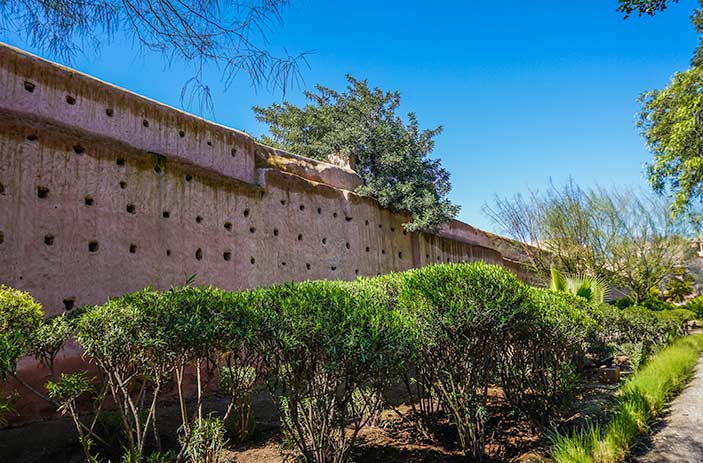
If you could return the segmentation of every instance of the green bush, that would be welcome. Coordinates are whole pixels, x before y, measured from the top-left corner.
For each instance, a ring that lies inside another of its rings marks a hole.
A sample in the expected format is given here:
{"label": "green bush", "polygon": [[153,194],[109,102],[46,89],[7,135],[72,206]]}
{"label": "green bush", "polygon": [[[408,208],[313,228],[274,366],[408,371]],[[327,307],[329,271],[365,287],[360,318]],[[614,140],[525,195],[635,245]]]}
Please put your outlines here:
{"label": "green bush", "polygon": [[676,309],[677,306],[669,302],[667,302],[657,297],[647,297],[638,303],[638,305],[650,310],[655,311],[662,311]]}
{"label": "green bush", "polygon": [[703,319],[703,295],[694,298],[690,300],[686,303],[684,307],[689,310],[695,313],[697,319]]}
{"label": "green bush", "polygon": [[629,296],[613,300],[611,304],[618,308],[623,309],[635,306],[639,306],[654,311],[660,311],[676,309],[677,306],[662,299],[661,293],[651,290],[649,295],[638,302]]}
{"label": "green bush", "polygon": [[[414,338],[410,323],[401,313],[388,308],[386,294],[375,287],[364,282],[346,284],[320,281],[278,286],[257,292],[256,305],[263,317],[263,331],[258,341],[273,391],[280,392],[281,420],[285,435],[306,462],[341,462],[347,459],[359,431],[378,411],[381,405],[381,391],[396,380],[406,368]],[[345,431],[349,424],[352,432]]]}
{"label": "green bush", "polygon": [[55,378],[54,363],[56,358],[63,347],[66,341],[72,334],[73,327],[64,313],[50,318],[41,324],[33,333],[28,348],[28,353],[32,355],[48,368],[50,369],[52,378]]}
{"label": "green bush", "polygon": [[497,375],[499,362],[507,340],[505,334],[514,319],[522,316],[524,302],[528,294],[527,287],[513,274],[502,267],[478,263],[436,265],[406,272],[397,286],[397,305],[415,321],[421,341],[417,348],[418,358],[417,362],[418,376],[431,385],[433,395],[447,412],[458,433],[463,453],[479,459],[483,452],[484,427],[488,386]]}
{"label": "green bush", "polygon": [[677,337],[684,334],[686,322],[691,318],[692,313],[682,309],[678,309],[659,311],[653,311],[641,306],[629,306],[623,309],[605,304],[594,309],[593,314],[601,328],[590,341],[590,351],[602,357],[611,355],[615,353],[627,356],[632,366],[635,370],[645,363],[650,356],[659,349],[668,344]]}
{"label": "green bush", "polygon": [[[177,459],[193,458],[194,448],[202,456],[202,442],[196,443],[192,439],[202,439],[204,430],[212,429],[212,420],[204,416],[203,401],[207,370],[204,365],[214,365],[226,371],[258,371],[251,348],[254,325],[244,296],[210,287],[183,287],[160,292],[147,289],[110,300],[103,305],[86,308],[73,321],[75,339],[84,350],[88,359],[99,367],[105,382],[100,388],[101,393],[95,394],[96,408],[100,409],[104,400],[109,397],[115,404],[125,438],[126,459],[130,461],[142,461],[147,435],[157,435],[156,418],[159,397],[164,389],[173,383],[178,394],[181,418],[178,441],[182,444]],[[230,375],[221,383],[231,402],[222,421],[226,421],[231,413],[244,413],[251,417],[248,395],[257,377]],[[184,382],[186,368],[196,373],[196,402],[193,408],[188,407]],[[80,416],[74,414],[79,433],[88,426],[80,423]],[[215,461],[211,453],[207,453],[207,461]],[[46,336],[45,344],[52,345],[50,337]],[[56,328],[64,326],[57,322]]]}
{"label": "green bush", "polygon": [[[187,287],[175,288],[163,293],[165,309],[163,324],[167,327],[168,339],[166,349],[173,354],[174,362],[174,374],[181,411],[181,441],[187,443],[191,433],[195,432],[195,424],[206,419],[202,411],[203,381],[202,372],[205,364],[217,366],[220,391],[230,400],[222,422],[239,424],[231,429],[239,440],[246,440],[254,429],[250,395],[261,371],[261,360],[254,346],[258,331],[258,321],[253,309],[253,297],[257,291],[243,292],[228,292],[212,287]],[[188,367],[196,371],[197,393],[195,411],[190,416],[183,387],[184,373]],[[181,451],[181,457],[186,447],[185,443]]]}
{"label": "green bush", "polygon": [[655,312],[655,314],[661,323],[670,323],[670,332],[674,333],[678,335],[682,335],[686,333],[686,326],[691,321],[696,320],[697,316],[695,313],[687,309],[681,308],[669,310],[666,311]]}
{"label": "green bush", "polygon": [[607,345],[616,345],[642,342],[653,345],[666,343],[672,335],[678,333],[678,325],[672,324],[669,316],[660,314],[670,312],[655,312],[640,306],[632,306],[622,309],[604,304],[594,310],[594,314],[602,328],[597,335],[599,341]]}
{"label": "green bush", "polygon": [[[82,372],[53,379],[46,388],[61,411],[73,417],[88,460],[118,438],[125,449],[127,462],[144,461],[146,439],[158,435],[156,419],[161,392],[173,386],[178,395],[181,416],[179,461],[217,461],[223,441],[222,426],[227,426],[237,439],[247,439],[253,430],[251,391],[264,380],[280,402],[283,436],[301,458],[309,462],[342,462],[348,459],[359,431],[381,411],[384,389],[404,377],[419,406],[417,422],[422,431],[430,430],[434,418],[442,412],[457,430],[461,447],[466,456],[480,458],[483,451],[489,385],[502,386],[512,410],[544,425],[570,397],[587,353],[625,351],[638,367],[650,353],[682,333],[682,326],[696,314],[681,308],[654,312],[641,306],[618,307],[588,303],[584,298],[566,293],[528,287],[506,268],[477,262],[469,264],[443,264],[352,282],[308,282],[240,292],[228,292],[212,287],[182,287],[160,292],[147,289],[107,301],[99,306],[82,308],[69,320],[63,315],[41,322],[41,309],[27,294],[1,287],[0,296],[4,377],[13,373],[18,357],[26,352],[34,355],[53,369],[53,361],[66,339],[72,336],[100,371],[96,379]],[[209,381],[230,401],[224,416],[205,415],[202,399]],[[122,431],[106,438],[99,437],[99,412],[106,401],[113,403]],[[184,378],[187,370],[196,373],[196,404],[188,404]],[[80,416],[76,403],[92,396],[98,415]]]}
{"label": "green bush", "polygon": [[156,404],[161,391],[173,368],[175,357],[167,348],[169,339],[169,327],[162,322],[167,311],[161,293],[148,289],[113,299],[102,305],[89,308],[75,320],[75,337],[88,359],[99,367],[106,382],[106,389],[114,402],[127,440],[125,446],[131,461],[138,461],[143,453],[147,437],[153,427],[156,414]]}
{"label": "green bush", "polygon": [[501,350],[502,355],[499,362],[500,380],[508,400],[516,411],[541,424],[546,424],[559,406],[570,396],[576,385],[578,367],[583,363],[589,334],[597,330],[598,325],[589,312],[587,300],[566,293],[535,288],[530,288],[521,316],[513,319],[505,332],[506,348]]}
{"label": "green bush", "polygon": [[[0,284],[0,381],[6,381],[9,376],[15,375],[18,361],[29,347],[35,332],[41,325],[43,314],[41,307],[29,294]],[[10,397],[5,397],[2,392],[3,386],[0,382],[0,425],[4,424],[8,415],[14,411]]]}
{"label": "green bush", "polygon": [[69,415],[74,421],[84,453],[88,461],[94,461],[90,458],[93,454],[92,450],[96,439],[100,439],[95,432],[95,427],[98,420],[93,420],[88,426],[82,425],[79,419],[78,401],[85,396],[94,397],[97,393],[95,386],[95,378],[90,377],[86,372],[79,372],[70,374],[61,374],[60,378],[57,382],[49,381],[46,386],[49,397],[58,403],[58,411],[63,415]]}
{"label": "green bush", "polygon": [[43,315],[41,307],[29,294],[0,284],[0,379],[5,380],[16,371],[17,362],[29,346],[34,332],[41,326]]}

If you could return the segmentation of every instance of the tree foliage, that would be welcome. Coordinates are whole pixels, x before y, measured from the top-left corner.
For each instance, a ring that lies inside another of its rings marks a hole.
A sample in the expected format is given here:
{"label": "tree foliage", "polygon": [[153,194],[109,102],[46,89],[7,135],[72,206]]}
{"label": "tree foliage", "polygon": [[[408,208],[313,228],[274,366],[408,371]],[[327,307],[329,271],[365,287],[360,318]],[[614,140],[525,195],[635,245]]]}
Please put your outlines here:
{"label": "tree foliage", "polygon": [[678,267],[674,269],[672,274],[666,283],[665,290],[665,297],[668,302],[674,302],[678,303],[683,302],[685,298],[694,292],[693,284],[697,279],[683,267]]}
{"label": "tree foliage", "polygon": [[618,0],[618,6],[617,11],[621,12],[627,18],[634,13],[640,16],[645,15],[653,16],[657,13],[665,10],[670,3],[678,3],[678,0]]}
{"label": "tree foliage", "polygon": [[638,125],[649,149],[654,155],[653,161],[648,165],[647,170],[650,182],[656,192],[663,193],[669,190],[673,198],[673,213],[691,212],[695,213],[703,198],[703,158],[701,154],[703,147],[703,94],[699,91],[703,85],[703,68],[693,67],[686,71],[675,74],[668,86],[663,89],[647,92],[640,97],[642,108]]}
{"label": "tree foliage", "polygon": [[209,105],[209,87],[203,80],[203,69],[210,64],[222,70],[226,87],[238,73],[245,73],[254,86],[269,84],[285,90],[287,85],[298,78],[298,67],[305,54],[278,56],[267,48],[266,35],[272,26],[280,21],[282,8],[289,4],[289,0],[251,0],[247,1],[213,0],[60,0],[48,2],[39,0],[5,0],[0,3],[0,34],[12,33],[17,34],[32,45],[60,59],[70,61],[76,53],[98,48],[118,37],[136,44],[139,49],[161,53],[168,62],[181,61],[194,65],[194,76],[186,84],[182,98],[186,104],[190,98],[196,98],[199,104]]}
{"label": "tree foliage", "polygon": [[[665,88],[644,92],[639,99],[641,107],[637,125],[648,149],[653,153],[653,159],[647,166],[649,181],[655,191],[661,194],[669,194],[672,198],[672,212],[676,215],[686,213],[695,224],[700,222],[699,208],[703,199],[703,158],[700,153],[703,146],[703,108],[700,89],[703,85],[703,15],[703,8],[696,8],[691,15],[691,22],[699,36],[699,43],[694,52],[691,61],[691,67],[687,70],[675,73]],[[624,13],[626,18],[633,13],[640,15],[653,15],[666,9],[667,5],[677,1],[653,0],[621,0],[618,10]]]}
{"label": "tree foliage", "polygon": [[401,97],[397,91],[385,92],[378,88],[371,89],[366,81],[347,76],[348,84],[344,92],[340,92],[318,85],[315,92],[304,92],[310,103],[302,108],[286,102],[265,107],[254,107],[257,119],[268,124],[270,133],[261,137],[262,143],[315,159],[326,159],[329,155],[340,154],[356,159],[356,169],[363,181],[358,193],[377,199],[384,206],[396,211],[406,211],[412,215],[412,221],[406,225],[407,230],[433,229],[454,217],[460,208],[450,202],[447,196],[451,188],[449,174],[438,159],[428,158],[434,147],[434,138],[441,133],[442,127],[421,130],[414,112],[407,114],[407,124],[397,113]]}
{"label": "tree foliage", "polygon": [[667,203],[659,198],[633,191],[598,188],[585,190],[570,182],[561,187],[553,185],[543,193],[532,191],[527,199],[520,195],[510,198],[496,197],[494,205],[483,208],[504,233],[522,243],[529,264],[537,272],[548,276],[553,265],[566,274],[597,278],[612,287],[620,286],[629,289],[636,301],[646,297],[650,288],[660,286],[688,256],[690,252],[686,237],[690,230],[683,221],[672,219]]}

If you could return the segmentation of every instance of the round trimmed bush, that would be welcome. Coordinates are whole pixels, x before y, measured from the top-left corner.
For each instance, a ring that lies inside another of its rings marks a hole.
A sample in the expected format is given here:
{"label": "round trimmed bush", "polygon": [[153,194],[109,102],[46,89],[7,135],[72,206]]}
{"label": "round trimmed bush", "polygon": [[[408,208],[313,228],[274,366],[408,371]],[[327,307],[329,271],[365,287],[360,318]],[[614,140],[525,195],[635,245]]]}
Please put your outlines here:
{"label": "round trimmed bush", "polygon": [[[378,288],[365,282],[351,283],[317,281],[277,286],[256,292],[256,306],[262,319],[262,332],[257,340],[274,391],[279,393],[282,414],[281,421],[287,442],[307,462],[345,462],[360,429],[380,411],[383,388],[396,381],[406,367],[414,337],[411,322],[401,313],[388,307],[386,294]],[[348,425],[352,426],[352,433],[345,432]]]}
{"label": "round trimmed bush", "polygon": [[413,319],[421,341],[417,348],[417,381],[425,386],[448,413],[457,430],[461,447],[467,456],[479,459],[483,452],[484,428],[488,387],[495,378],[508,340],[505,333],[517,318],[522,318],[528,289],[514,274],[502,267],[477,262],[468,264],[440,264],[409,271],[399,275],[400,280],[389,283],[396,292],[397,305]]}
{"label": "round trimmed bush", "polygon": [[43,313],[41,307],[29,294],[0,284],[0,379],[5,380],[9,376],[15,373],[18,359],[24,354],[30,343],[34,332],[42,325]]}

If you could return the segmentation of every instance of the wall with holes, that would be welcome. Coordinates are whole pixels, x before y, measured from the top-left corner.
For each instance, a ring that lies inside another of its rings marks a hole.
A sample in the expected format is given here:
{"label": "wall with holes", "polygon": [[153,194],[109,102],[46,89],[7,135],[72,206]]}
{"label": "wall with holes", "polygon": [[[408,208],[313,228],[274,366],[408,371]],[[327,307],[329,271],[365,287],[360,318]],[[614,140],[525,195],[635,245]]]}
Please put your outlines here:
{"label": "wall with holes", "polygon": [[[436,235],[406,233],[402,225],[408,218],[383,209],[374,201],[352,194],[349,179],[355,175],[345,168],[271,151],[238,131],[214,124],[3,45],[0,49],[0,282],[31,292],[52,314],[149,286],[163,288],[184,283],[194,274],[196,283],[215,285],[230,290],[304,279],[351,279],[358,275],[375,275],[433,263],[480,259],[521,269],[510,255],[520,252],[503,241],[460,222],[451,223]],[[285,157],[287,167],[267,161],[273,155]]]}

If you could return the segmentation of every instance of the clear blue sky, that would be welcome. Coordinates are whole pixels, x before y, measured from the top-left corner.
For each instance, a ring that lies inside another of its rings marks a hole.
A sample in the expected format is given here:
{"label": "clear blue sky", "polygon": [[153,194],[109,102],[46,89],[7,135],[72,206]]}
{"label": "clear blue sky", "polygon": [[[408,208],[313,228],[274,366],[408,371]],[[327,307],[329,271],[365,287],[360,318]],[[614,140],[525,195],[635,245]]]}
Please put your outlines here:
{"label": "clear blue sky", "polygon": [[[476,0],[448,2],[384,1],[333,2],[317,0],[294,1],[284,12],[284,22],[268,36],[273,49],[284,47],[291,52],[313,50],[303,76],[308,89],[318,82],[334,88],[342,88],[346,72],[382,88],[400,90],[403,100],[402,111],[415,111],[424,127],[444,125],[444,133],[438,138],[435,153],[453,176],[452,200],[461,205],[460,220],[491,230],[490,220],[481,213],[481,206],[496,194],[509,195],[544,186],[551,178],[560,183],[572,176],[580,185],[646,185],[642,166],[650,158],[634,127],[638,93],[663,86],[674,71],[685,69],[697,40],[688,18],[697,1],[685,0],[655,18],[633,18],[625,22],[615,11],[616,0],[584,2],[563,0],[482,2]],[[168,68],[157,55],[139,54],[128,41],[117,41],[98,54],[86,53],[71,63],[76,69],[179,108],[181,87],[193,71],[177,63]],[[212,70],[216,121],[257,135],[266,129],[253,118],[250,107],[281,100],[281,95],[262,90],[255,92],[243,78],[223,93],[216,70]],[[286,97],[293,103],[303,103],[302,88],[293,88]],[[33,52],[37,52],[14,36],[0,39]]]}

